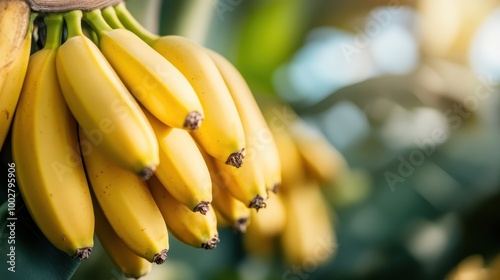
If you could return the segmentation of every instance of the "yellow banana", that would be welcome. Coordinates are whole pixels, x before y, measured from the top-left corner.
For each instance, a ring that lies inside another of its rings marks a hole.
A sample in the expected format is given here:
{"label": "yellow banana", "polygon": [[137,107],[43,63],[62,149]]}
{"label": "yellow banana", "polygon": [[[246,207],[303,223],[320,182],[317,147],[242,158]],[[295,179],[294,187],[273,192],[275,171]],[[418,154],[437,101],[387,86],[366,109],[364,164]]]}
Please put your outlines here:
{"label": "yellow banana", "polygon": [[212,50],[207,49],[207,51],[219,70],[227,86],[236,106],[243,125],[246,140],[245,159],[255,156],[262,170],[267,190],[276,191],[281,183],[281,165],[277,147],[270,130],[248,85],[243,77],[234,65],[224,57]]}
{"label": "yellow banana", "polygon": [[212,185],[210,175],[204,160],[195,142],[191,136],[186,130],[169,127],[144,110],[144,112],[153,128],[159,143],[159,149],[160,163],[156,169],[155,174],[174,198],[185,205],[194,212],[200,212],[204,214],[208,211],[209,205],[212,200]]}
{"label": "yellow banana", "polygon": [[33,22],[34,16],[30,19],[30,9],[28,5],[25,1],[16,1],[2,0],[0,3],[0,38],[2,38],[0,42],[0,120],[0,150],[1,150],[13,119],[27,69],[29,57],[30,57]]}
{"label": "yellow banana", "polygon": [[192,132],[197,142],[212,156],[222,162],[239,168],[243,161],[245,145],[245,139],[243,127],[235,105],[224,81],[210,57],[202,46],[186,38],[172,35],[160,37],[145,30],[131,15],[123,2],[115,6],[115,11],[124,26],[136,34],[175,66],[190,82],[203,106],[205,117],[203,124],[200,128]]}
{"label": "yellow banana", "polygon": [[239,168],[235,168],[218,160],[214,160],[216,166],[219,174],[223,176],[227,181],[225,183],[229,192],[237,199],[242,202],[250,208],[259,209],[266,206],[265,200],[267,199],[267,191],[261,167],[256,157],[250,157],[244,161],[246,163]]}
{"label": "yellow banana", "polygon": [[132,32],[120,27],[119,21],[114,20],[114,8],[108,7],[104,13],[109,22],[117,29],[112,29],[103,17],[101,10],[93,10],[84,13],[84,19],[91,25],[98,35],[99,48],[130,91],[143,106],[162,122],[172,127],[193,130],[199,127],[203,118],[203,108],[194,90],[188,81],[177,68]]}
{"label": "yellow banana", "polygon": [[[251,209],[249,208],[242,202],[233,197],[228,191],[226,186],[222,186],[212,181],[213,193],[212,208],[218,212],[224,221],[226,221],[235,231],[240,232],[245,232],[249,222],[251,211]],[[219,223],[219,218],[217,220]]]}
{"label": "yellow banana", "polygon": [[266,202],[266,209],[258,212],[253,210],[251,213],[250,222],[247,231],[244,236],[244,242],[245,250],[251,254],[266,258],[271,257],[277,250],[276,242],[279,236],[284,230],[286,219],[286,214],[281,197],[270,191],[268,199]]}
{"label": "yellow banana", "polygon": [[242,166],[238,168],[225,164],[209,155],[201,146],[200,151],[204,159],[210,173],[212,184],[219,188],[213,189],[214,196],[217,195],[218,189],[221,187],[226,189],[234,198],[243,203],[246,207],[260,209],[266,205],[264,201],[267,197],[267,193],[265,187],[265,183],[261,171],[257,165],[255,158],[251,158]]}
{"label": "yellow banana", "polygon": [[211,208],[203,215],[193,212],[183,204],[179,202],[173,197],[170,194],[157,178],[154,176],[147,181],[152,194],[161,212],[169,230],[178,240],[190,246],[197,248],[214,249],[219,241],[217,227],[217,220],[214,212]]}
{"label": "yellow banana", "polygon": [[263,210],[258,212],[256,211],[251,211],[250,224],[248,230],[257,231],[261,235],[269,236],[271,237],[279,235],[283,230],[285,226],[286,218],[286,212],[281,198],[275,194],[271,192],[266,203],[266,208]]}
{"label": "yellow banana", "polygon": [[58,50],[56,59],[57,73],[65,99],[71,111],[93,145],[99,149],[120,166],[146,177],[150,176],[159,163],[158,144],[152,129],[138,104],[94,43],[83,35],[81,26],[82,12],[76,10],[64,14],[68,29],[68,38]]}
{"label": "yellow banana", "polygon": [[18,0],[0,0],[0,35],[2,39],[0,42],[0,52],[2,55],[0,58],[0,70],[17,59],[18,53],[22,48],[26,37],[30,32],[30,12],[30,8],[26,1]]}
{"label": "yellow banana", "polygon": [[137,255],[131,251],[115,232],[104,215],[97,201],[94,201],[95,227],[95,231],[100,243],[110,258],[125,276],[129,278],[139,278],[149,273],[152,268],[152,264],[147,260]]}
{"label": "yellow banana", "polygon": [[272,131],[273,137],[277,144],[280,161],[282,165],[281,172],[282,183],[279,190],[286,192],[290,187],[297,185],[297,182],[303,182],[307,176],[304,163],[298,150],[298,148],[294,142],[291,136],[286,129],[277,129]]}
{"label": "yellow banana", "polygon": [[233,224],[224,218],[221,213],[217,208],[216,206],[215,208],[213,204],[212,206],[212,210],[213,208],[216,217],[217,223],[217,227],[220,228],[228,228],[226,227],[232,228],[233,226]]}
{"label": "yellow banana", "polygon": [[346,163],[344,158],[320,131],[308,125],[302,119],[297,119],[288,125],[288,131],[294,142],[300,154],[306,168],[311,174],[321,182],[328,182],[334,180],[345,169]]}
{"label": "yellow banana", "polygon": [[70,256],[86,259],[90,254],[93,246],[94,224],[94,217],[91,198],[84,170],[78,150],[77,124],[67,107],[59,86],[56,71],[56,54],[61,40],[63,24],[62,14],[45,16],[48,31],[47,40],[44,48],[31,56],[26,76],[12,129],[12,148],[21,194],[32,217],[42,232],[54,246],[63,251]]}
{"label": "yellow banana", "polygon": [[329,207],[323,198],[321,190],[316,182],[312,181],[308,181],[298,186],[290,188],[287,193],[282,194],[285,207],[286,217],[286,223],[281,237],[283,253],[287,260],[291,264],[300,266],[313,264],[317,266],[325,263],[333,257],[337,248],[335,233]]}
{"label": "yellow banana", "polygon": [[135,254],[157,264],[161,264],[166,260],[169,244],[167,228],[160,212],[145,182],[136,174],[118,166],[111,161],[98,149],[93,149],[89,140],[80,127],[80,142],[85,166],[90,183],[96,198],[107,219],[116,233],[130,249]]}

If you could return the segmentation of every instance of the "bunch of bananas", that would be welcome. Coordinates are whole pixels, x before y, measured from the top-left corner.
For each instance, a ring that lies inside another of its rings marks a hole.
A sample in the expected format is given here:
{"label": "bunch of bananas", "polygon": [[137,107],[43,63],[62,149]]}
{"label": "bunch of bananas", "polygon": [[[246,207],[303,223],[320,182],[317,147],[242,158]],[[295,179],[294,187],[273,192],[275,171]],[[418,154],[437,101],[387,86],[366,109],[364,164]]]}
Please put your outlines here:
{"label": "bunch of bananas", "polygon": [[[304,172],[309,169],[321,181],[328,180],[334,167],[330,164],[332,147],[323,139],[317,144],[300,131],[294,134],[294,153],[302,152],[300,159],[294,159],[281,135],[272,131],[244,79],[235,67],[223,56],[181,36],[159,36],[148,31],[135,20],[123,2],[95,9],[60,12],[35,12],[22,0],[2,0],[0,4],[0,54],[0,113],[3,119],[0,125],[0,148],[9,135],[21,194],[33,220],[51,243],[69,256],[85,260],[91,255],[94,232],[106,251],[127,277],[139,277],[149,273],[152,263],[161,264],[166,260],[169,244],[169,233],[185,244],[198,248],[214,249],[219,241],[218,227],[226,225],[244,233],[250,223],[248,240],[258,236],[282,233],[284,242],[293,243],[288,252],[294,262],[302,258],[310,246],[310,230],[325,232],[333,236],[330,216],[314,180]],[[283,198],[274,194],[282,184]]]}
{"label": "bunch of bananas", "polygon": [[274,193],[270,193],[267,202],[268,206],[265,210],[265,215],[257,215],[257,212],[251,212],[249,226],[244,238],[244,244],[247,252],[257,257],[268,259],[275,256],[279,252],[296,271],[311,271],[332,259],[337,251],[337,240],[334,228],[335,215],[324,194],[325,187],[334,187],[339,183],[339,179],[349,170],[344,158],[330,143],[318,129],[308,124],[302,119],[288,106],[274,100],[265,100],[262,104],[265,116],[277,145],[279,158],[282,165],[282,183],[280,187],[279,196]]}

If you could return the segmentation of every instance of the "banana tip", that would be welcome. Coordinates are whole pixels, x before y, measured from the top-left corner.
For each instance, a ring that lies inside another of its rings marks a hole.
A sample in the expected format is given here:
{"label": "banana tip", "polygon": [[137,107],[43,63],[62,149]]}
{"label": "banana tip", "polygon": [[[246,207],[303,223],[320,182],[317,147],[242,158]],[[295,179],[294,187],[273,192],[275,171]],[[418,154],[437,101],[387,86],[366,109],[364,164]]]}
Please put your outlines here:
{"label": "banana tip", "polygon": [[215,235],[210,239],[211,240],[205,243],[202,243],[201,247],[208,250],[214,250],[212,249],[216,248],[217,244],[220,240],[218,236],[219,235]]}
{"label": "banana tip", "polygon": [[264,202],[264,198],[259,195],[257,195],[250,203],[248,206],[250,208],[254,208],[258,211],[259,209],[264,208],[266,207],[266,203]]}
{"label": "banana tip", "polygon": [[248,225],[249,219],[248,217],[244,217],[246,218],[241,218],[236,220],[234,224],[234,230],[237,232],[241,233],[245,233]]}
{"label": "banana tip", "polygon": [[203,120],[203,118],[202,114],[196,111],[192,111],[194,112],[190,112],[186,118],[184,124],[184,128],[188,130],[195,130],[199,128]]}
{"label": "banana tip", "polygon": [[156,166],[154,164],[143,169],[139,174],[144,180],[149,180],[152,175],[153,175],[155,170],[156,170]]}
{"label": "banana tip", "polygon": [[243,163],[244,153],[245,149],[243,147],[240,151],[233,153],[229,156],[225,163],[229,165],[233,166],[237,168],[241,167],[241,166]]}
{"label": "banana tip", "polygon": [[203,201],[198,204],[198,205],[194,207],[193,211],[195,212],[199,212],[204,215],[208,212],[210,203],[205,201]]}
{"label": "banana tip", "polygon": [[152,262],[157,264],[159,265],[163,264],[166,260],[167,258],[167,254],[168,250],[166,248],[159,253],[155,255],[154,256]]}
{"label": "banana tip", "polygon": [[77,249],[75,256],[77,258],[82,261],[88,259],[90,256],[92,251],[92,247],[83,247],[85,248],[81,248]]}

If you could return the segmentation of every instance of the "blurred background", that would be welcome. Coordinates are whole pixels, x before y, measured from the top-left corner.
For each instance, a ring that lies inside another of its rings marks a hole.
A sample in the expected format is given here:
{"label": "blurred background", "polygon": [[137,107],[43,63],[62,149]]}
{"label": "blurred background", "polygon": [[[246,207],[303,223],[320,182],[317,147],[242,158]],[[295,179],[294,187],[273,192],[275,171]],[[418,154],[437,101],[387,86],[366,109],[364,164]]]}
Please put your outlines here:
{"label": "blurred background", "polygon": [[[220,228],[221,242],[214,251],[189,248],[172,238],[168,262],[156,267],[146,279],[444,279],[454,271],[455,276],[448,279],[494,279],[492,271],[500,268],[495,258],[500,252],[500,105],[498,94],[500,78],[500,0],[273,0],[127,0],[128,8],[147,28],[162,35],[175,34],[183,35],[223,54],[241,71],[262,106],[269,100],[277,100],[288,105],[310,126],[319,130],[340,153],[348,164],[348,169],[321,189],[332,209],[337,245],[335,257],[322,266],[292,267],[279,251],[270,258],[259,258],[246,251],[240,235],[227,228]],[[72,279],[125,279],[97,245],[91,258],[80,265]],[[457,271],[466,271],[459,277]]]}
{"label": "blurred background", "polygon": [[[223,54],[239,68],[259,101],[274,97],[289,105],[311,126],[317,128],[344,157],[350,167],[344,176],[322,189],[335,214],[335,229],[338,245],[336,256],[326,264],[291,274],[290,267],[279,253],[271,259],[260,259],[246,253],[241,236],[230,229],[220,229],[221,242],[216,250],[208,252],[190,248],[171,239],[170,259],[161,267],[155,267],[148,279],[443,279],[462,261],[474,256],[476,267],[492,267],[493,260],[500,252],[500,121],[498,90],[500,75],[500,1],[494,0],[221,0],[151,0],[147,1],[127,0],[128,8],[147,28],[161,34],[179,34],[190,38]],[[88,279],[77,275],[91,269],[99,279],[120,279],[119,273],[95,256],[79,268],[73,279]],[[469,272],[469,279],[479,279],[485,275]]]}

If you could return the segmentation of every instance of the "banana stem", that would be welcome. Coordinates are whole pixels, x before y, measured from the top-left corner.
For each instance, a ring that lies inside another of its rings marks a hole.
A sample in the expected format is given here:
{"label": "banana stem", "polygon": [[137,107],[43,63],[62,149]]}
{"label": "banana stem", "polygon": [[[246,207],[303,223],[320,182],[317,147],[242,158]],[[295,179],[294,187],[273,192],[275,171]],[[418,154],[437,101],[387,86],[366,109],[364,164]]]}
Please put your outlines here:
{"label": "banana stem", "polygon": [[44,49],[53,49],[51,50],[57,49],[60,45],[61,44],[63,21],[63,15],[61,14],[48,14],[44,19],[45,23],[47,27],[47,37],[45,44]]}
{"label": "banana stem", "polygon": [[64,14],[64,19],[66,23],[67,27],[68,35],[68,39],[77,36],[84,36],[83,33],[81,20],[83,15],[82,11],[78,10],[74,10]]}
{"label": "banana stem", "polygon": [[107,23],[113,28],[116,29],[123,29],[125,28],[123,24],[120,21],[113,7],[111,6],[105,7],[107,8],[102,9],[102,14]]}
{"label": "banana stem", "polygon": [[99,37],[101,36],[103,32],[105,32],[113,30],[113,28],[107,23],[102,14],[101,10],[97,9],[94,10],[83,12],[83,19],[95,30]]}
{"label": "banana stem", "polygon": [[149,31],[140,24],[127,9],[124,1],[114,7],[116,14],[121,22],[127,29],[131,31],[139,37],[149,45],[152,45],[159,37],[159,36]]}

